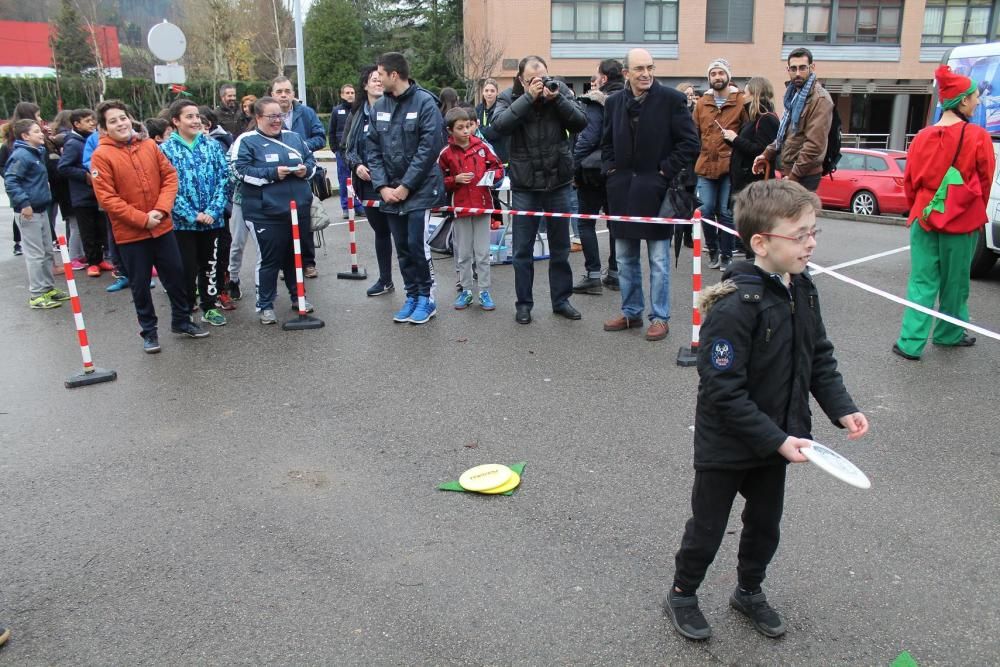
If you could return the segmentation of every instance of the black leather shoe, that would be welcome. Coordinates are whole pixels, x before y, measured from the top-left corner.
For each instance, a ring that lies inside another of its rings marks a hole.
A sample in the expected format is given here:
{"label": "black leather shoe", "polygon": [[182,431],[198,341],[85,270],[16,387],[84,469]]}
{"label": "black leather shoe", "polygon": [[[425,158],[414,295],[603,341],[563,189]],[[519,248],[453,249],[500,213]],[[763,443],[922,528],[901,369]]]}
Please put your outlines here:
{"label": "black leather shoe", "polygon": [[527,306],[522,305],[520,306],[516,306],[515,320],[520,324],[527,324],[531,322],[531,309]]}
{"label": "black leather shoe", "polygon": [[946,345],[941,345],[935,342],[934,344],[943,347],[970,347],[975,345],[977,339],[974,337],[964,333],[962,339],[958,342],[950,346]]}
{"label": "black leather shoe", "polygon": [[892,352],[898,356],[911,361],[918,361],[921,357],[906,353],[895,343],[892,348]]}
{"label": "black leather shoe", "polygon": [[567,302],[553,308],[553,313],[571,320],[580,320],[582,317],[581,313],[573,307],[570,303]]}

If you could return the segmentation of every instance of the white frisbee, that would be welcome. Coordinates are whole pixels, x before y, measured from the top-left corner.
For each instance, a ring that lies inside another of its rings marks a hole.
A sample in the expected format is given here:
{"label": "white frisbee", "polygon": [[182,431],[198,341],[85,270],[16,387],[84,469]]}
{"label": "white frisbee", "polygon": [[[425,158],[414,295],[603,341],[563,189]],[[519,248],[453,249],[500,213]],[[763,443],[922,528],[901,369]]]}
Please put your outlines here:
{"label": "white frisbee", "polygon": [[847,459],[831,449],[812,440],[812,447],[804,448],[798,450],[811,462],[827,473],[853,486],[864,489],[871,488],[871,483],[865,473]]}

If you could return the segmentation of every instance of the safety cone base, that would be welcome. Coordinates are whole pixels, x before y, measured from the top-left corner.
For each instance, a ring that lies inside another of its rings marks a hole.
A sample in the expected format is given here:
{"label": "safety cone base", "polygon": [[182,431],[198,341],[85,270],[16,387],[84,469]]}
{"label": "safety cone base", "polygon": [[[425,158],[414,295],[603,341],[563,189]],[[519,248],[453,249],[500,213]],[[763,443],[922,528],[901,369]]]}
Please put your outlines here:
{"label": "safety cone base", "polygon": [[324,320],[308,315],[304,315],[300,314],[297,318],[287,321],[282,324],[282,329],[287,331],[290,330],[306,330],[323,328],[325,324]]}
{"label": "safety cone base", "polygon": [[352,269],[351,271],[337,273],[337,279],[360,280],[367,279],[368,275],[365,268],[361,268],[356,271]]}
{"label": "safety cone base", "polygon": [[698,347],[681,347],[678,353],[676,362],[678,366],[685,367],[697,366],[698,354]]}
{"label": "safety cone base", "polygon": [[75,388],[113,381],[117,379],[117,372],[113,370],[94,368],[93,371],[88,373],[82,370],[66,379],[64,384],[66,388]]}

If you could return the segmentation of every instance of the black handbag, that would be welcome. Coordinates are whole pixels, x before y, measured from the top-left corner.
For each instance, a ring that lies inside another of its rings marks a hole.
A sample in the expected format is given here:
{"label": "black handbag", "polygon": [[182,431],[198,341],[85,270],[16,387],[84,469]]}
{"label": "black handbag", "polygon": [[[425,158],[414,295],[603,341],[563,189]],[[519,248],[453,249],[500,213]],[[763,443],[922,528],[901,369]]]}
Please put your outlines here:
{"label": "black handbag", "polygon": [[685,188],[686,170],[684,170],[669,183],[657,217],[666,218],[691,219],[695,209],[701,204],[695,194]]}
{"label": "black handbag", "polygon": [[328,177],[326,169],[317,165],[314,175],[311,181],[312,190],[315,197],[322,201],[331,198],[333,195],[332,185]]}

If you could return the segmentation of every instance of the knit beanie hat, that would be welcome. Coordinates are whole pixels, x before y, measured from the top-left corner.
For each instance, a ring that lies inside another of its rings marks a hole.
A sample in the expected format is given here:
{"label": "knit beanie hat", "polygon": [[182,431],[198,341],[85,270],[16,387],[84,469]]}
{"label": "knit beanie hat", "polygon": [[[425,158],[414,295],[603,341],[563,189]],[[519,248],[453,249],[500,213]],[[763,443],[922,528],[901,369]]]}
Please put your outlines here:
{"label": "knit beanie hat", "polygon": [[706,76],[714,69],[721,69],[725,71],[727,78],[731,80],[732,76],[731,71],[731,67],[727,60],[719,58],[710,63],[706,72]]}
{"label": "knit beanie hat", "polygon": [[938,88],[940,103],[943,110],[950,110],[956,108],[964,98],[973,93],[977,88],[977,83],[968,77],[953,72],[948,65],[940,65],[934,73]]}

